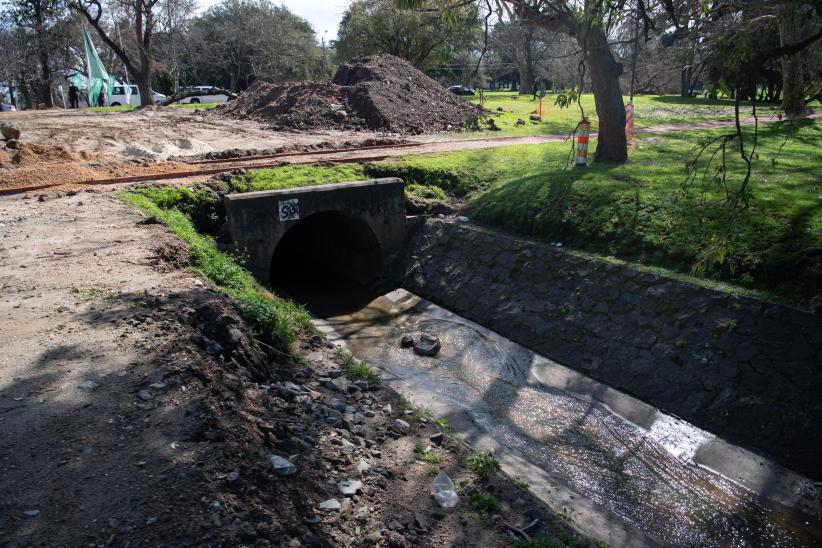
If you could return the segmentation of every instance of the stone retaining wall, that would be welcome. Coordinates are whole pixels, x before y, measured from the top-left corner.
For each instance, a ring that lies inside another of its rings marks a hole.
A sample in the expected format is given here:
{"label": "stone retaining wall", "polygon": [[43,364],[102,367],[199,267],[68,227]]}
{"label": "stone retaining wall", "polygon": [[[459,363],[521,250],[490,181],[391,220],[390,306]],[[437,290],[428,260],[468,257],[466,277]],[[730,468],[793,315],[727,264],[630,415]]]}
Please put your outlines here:
{"label": "stone retaining wall", "polygon": [[822,317],[784,307],[734,296],[622,266],[585,259],[559,249],[490,232],[468,225],[432,220],[419,224],[408,240],[401,275],[403,286],[546,356],[685,419],[725,439],[750,448],[816,479],[822,476]]}

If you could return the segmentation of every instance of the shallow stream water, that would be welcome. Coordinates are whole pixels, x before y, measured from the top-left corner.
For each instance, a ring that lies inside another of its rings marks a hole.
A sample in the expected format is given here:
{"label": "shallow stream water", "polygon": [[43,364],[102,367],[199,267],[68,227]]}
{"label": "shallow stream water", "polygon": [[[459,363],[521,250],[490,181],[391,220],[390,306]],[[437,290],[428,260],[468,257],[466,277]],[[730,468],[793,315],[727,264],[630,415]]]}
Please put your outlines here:
{"label": "shallow stream water", "polygon": [[[337,343],[346,345],[357,357],[380,369],[387,382],[414,388],[412,395],[430,405],[459,410],[506,452],[548,474],[551,484],[544,491],[548,503],[560,511],[555,493],[563,492],[566,502],[583,501],[599,521],[586,530],[585,518],[577,520],[577,527],[594,536],[618,525],[635,532],[632,543],[685,546],[813,546],[822,544],[819,485],[754,454],[719,440],[713,435],[558,364],[488,330],[400,289],[379,297],[355,311],[317,321]],[[402,334],[432,333],[441,339],[442,349],[437,357],[426,359],[398,346]],[[470,441],[470,431],[457,428],[457,432]]]}

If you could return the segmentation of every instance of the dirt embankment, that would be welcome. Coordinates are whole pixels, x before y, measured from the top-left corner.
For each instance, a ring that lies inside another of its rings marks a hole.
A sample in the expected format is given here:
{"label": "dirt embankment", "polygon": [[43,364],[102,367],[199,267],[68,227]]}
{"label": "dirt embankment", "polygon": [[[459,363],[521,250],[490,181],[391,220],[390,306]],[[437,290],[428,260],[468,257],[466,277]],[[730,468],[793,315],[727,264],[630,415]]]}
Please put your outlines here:
{"label": "dirt embankment", "polygon": [[93,154],[83,151],[77,153],[69,151],[66,147],[46,144],[20,143],[17,150],[7,149],[0,150],[0,190],[45,185],[71,185],[86,181],[91,181],[135,175],[154,175],[192,169],[189,164],[177,161],[154,162],[146,159],[134,159],[126,161],[104,154]]}
{"label": "dirt embankment", "polygon": [[[533,535],[568,535],[568,528],[512,481],[494,476],[485,482],[460,464],[466,453],[433,423],[404,408],[394,393],[376,383],[354,383],[342,377],[340,359],[322,338],[306,335],[299,348],[307,367],[254,340],[234,304],[179,267],[187,263],[188,250],[161,225],[145,222],[131,209],[100,191],[12,199],[0,203],[0,441],[0,538],[13,545],[102,545],[395,546],[511,545],[512,536]],[[440,467],[460,486],[460,504],[454,509],[441,509],[429,495],[432,476]],[[491,494],[498,507],[488,512],[470,504],[473,493]]]}
{"label": "dirt embankment", "polygon": [[234,101],[214,110],[217,114],[230,117],[247,118],[270,123],[274,130],[303,130],[334,129],[357,130],[366,129],[407,134],[415,134],[462,129],[466,121],[479,113],[479,108],[451,93],[405,60],[389,55],[375,55],[355,58],[339,67],[331,82],[299,82],[276,84],[256,82]]}

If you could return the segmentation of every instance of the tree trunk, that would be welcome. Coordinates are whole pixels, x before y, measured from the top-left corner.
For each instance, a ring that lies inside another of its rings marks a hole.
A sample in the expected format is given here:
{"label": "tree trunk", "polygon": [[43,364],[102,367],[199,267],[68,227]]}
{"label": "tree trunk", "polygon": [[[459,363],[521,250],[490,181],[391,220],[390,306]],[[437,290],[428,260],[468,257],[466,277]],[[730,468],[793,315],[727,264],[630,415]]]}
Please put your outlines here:
{"label": "tree trunk", "polygon": [[48,50],[40,50],[41,78],[41,83],[40,87],[41,99],[47,109],[53,106],[52,94],[51,75],[49,64],[49,55]]}
{"label": "tree trunk", "polygon": [[623,71],[622,65],[615,60],[610,50],[605,33],[600,28],[588,28],[587,33],[587,40],[581,39],[580,46],[587,46],[588,64],[590,68],[591,80],[599,123],[596,152],[596,161],[623,162],[627,161],[627,142],[625,132],[625,111],[620,84],[620,76]]}
{"label": "tree trunk", "polygon": [[680,77],[681,78],[680,87],[680,93],[681,97],[690,97],[690,82],[689,67],[682,67]]}
{"label": "tree trunk", "polygon": [[[781,56],[783,82],[782,89],[783,100],[782,107],[786,114],[793,115],[799,115],[805,112],[804,89],[801,54],[798,52],[792,55]],[[784,6],[780,6],[778,20],[779,24],[780,46],[785,46],[787,40],[794,38],[799,35],[794,15]]]}
{"label": "tree trunk", "polygon": [[136,83],[140,93],[141,106],[153,105],[154,103],[151,88],[150,77],[150,73],[146,74],[145,70],[135,75]]}
{"label": "tree trunk", "polygon": [[134,29],[136,36],[136,41],[140,59],[139,73],[135,75],[141,98],[141,106],[149,106],[154,104],[153,97],[151,91],[152,63],[149,53],[152,22],[152,14],[151,10],[144,11],[144,4],[143,0],[136,0],[135,9],[135,25]]}
{"label": "tree trunk", "polygon": [[532,41],[533,31],[531,27],[521,25],[522,35],[522,39],[516,49],[516,57],[520,75],[520,86],[519,95],[527,95],[531,93],[534,81],[534,62],[532,54]]}

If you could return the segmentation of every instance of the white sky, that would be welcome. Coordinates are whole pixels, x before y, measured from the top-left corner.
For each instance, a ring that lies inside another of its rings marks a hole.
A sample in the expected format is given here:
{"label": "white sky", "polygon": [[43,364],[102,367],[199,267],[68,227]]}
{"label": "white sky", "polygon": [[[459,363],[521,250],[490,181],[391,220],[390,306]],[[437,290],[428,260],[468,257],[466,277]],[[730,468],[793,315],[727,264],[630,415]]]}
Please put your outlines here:
{"label": "white sky", "polygon": [[[311,23],[317,35],[318,42],[325,32],[326,41],[336,39],[339,23],[351,0],[271,0],[276,4],[284,5],[292,12]],[[203,9],[220,2],[219,0],[199,0]]]}

